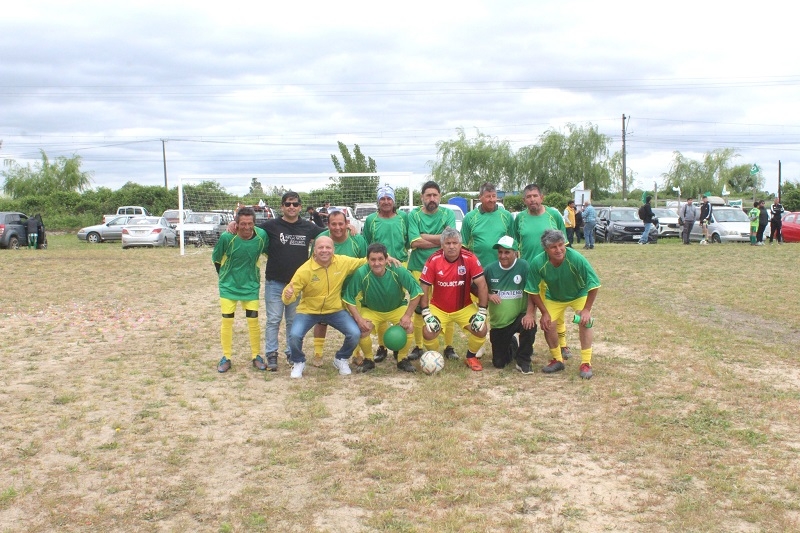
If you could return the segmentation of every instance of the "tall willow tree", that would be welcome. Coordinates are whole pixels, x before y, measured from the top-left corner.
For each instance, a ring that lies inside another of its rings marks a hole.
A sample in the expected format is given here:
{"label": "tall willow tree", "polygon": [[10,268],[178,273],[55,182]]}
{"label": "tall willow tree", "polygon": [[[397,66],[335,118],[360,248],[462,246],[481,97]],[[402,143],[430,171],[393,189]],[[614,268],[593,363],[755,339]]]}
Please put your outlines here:
{"label": "tall willow tree", "polygon": [[80,171],[82,157],[75,155],[69,158],[61,156],[51,162],[46,153],[41,149],[41,160],[33,165],[22,166],[12,161],[2,173],[5,178],[3,188],[6,194],[13,198],[20,198],[25,196],[46,195],[58,192],[81,192],[88,188],[91,183],[91,172]]}

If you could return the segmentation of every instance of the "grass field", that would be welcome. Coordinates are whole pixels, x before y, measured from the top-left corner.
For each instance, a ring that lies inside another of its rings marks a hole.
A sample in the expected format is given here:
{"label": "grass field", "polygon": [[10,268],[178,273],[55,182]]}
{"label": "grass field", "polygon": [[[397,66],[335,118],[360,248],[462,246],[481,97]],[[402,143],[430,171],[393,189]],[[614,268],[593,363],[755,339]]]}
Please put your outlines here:
{"label": "grass field", "polygon": [[[86,245],[71,235],[54,235],[48,251],[0,250],[0,276],[5,282],[0,311],[0,343],[7,367],[0,379],[0,531],[510,531],[743,532],[800,530],[800,373],[797,350],[800,340],[798,245],[755,247],[744,245],[682,246],[676,241],[647,246],[599,244],[589,255],[603,282],[595,309],[594,380],[579,380],[575,358],[556,376],[490,369],[478,374],[450,361],[440,376],[399,374],[388,360],[371,373],[341,378],[330,363],[339,334],[329,333],[324,369],[308,367],[303,381],[291,381],[284,360],[278,373],[261,373],[250,368],[244,317],[236,314],[234,369],[222,376],[215,371],[220,352],[216,278],[208,250],[122,250],[119,244]],[[546,346],[541,334],[535,343],[535,368],[545,363]],[[577,349],[577,331],[570,324],[569,343]]]}

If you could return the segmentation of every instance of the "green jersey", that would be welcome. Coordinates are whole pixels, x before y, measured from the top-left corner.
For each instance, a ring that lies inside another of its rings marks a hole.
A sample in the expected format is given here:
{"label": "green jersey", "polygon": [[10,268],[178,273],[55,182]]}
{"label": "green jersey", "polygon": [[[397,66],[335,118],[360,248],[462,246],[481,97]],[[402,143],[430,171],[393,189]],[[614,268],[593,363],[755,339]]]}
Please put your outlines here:
{"label": "green jersey", "polygon": [[230,232],[225,232],[221,234],[212,254],[212,262],[221,264],[218,277],[219,293],[222,298],[238,301],[250,301],[259,299],[261,275],[259,268],[259,260],[261,255],[267,252],[269,241],[267,234],[263,229],[256,227],[253,238],[245,240]]}
{"label": "green jersey", "polygon": [[493,247],[501,237],[506,235],[513,236],[514,232],[513,225],[514,219],[510,212],[498,206],[493,212],[483,212],[481,205],[466,214],[462,222],[461,231],[463,246],[472,251],[478,258],[483,266],[497,260],[497,252]]}
{"label": "green jersey", "polygon": [[484,269],[484,275],[490,294],[497,294],[502,300],[500,304],[493,304],[490,299],[488,307],[491,328],[502,328],[514,322],[519,315],[525,313],[527,309],[528,295],[524,292],[529,270],[529,264],[524,259],[516,259],[513,265],[508,269],[504,269],[497,260],[487,265]]}
{"label": "green jersey", "polygon": [[760,211],[758,207],[753,207],[748,213],[748,217],[750,221],[751,228],[757,229],[759,224],[759,219]]}
{"label": "green jersey", "polygon": [[363,235],[368,245],[377,242],[385,245],[390,256],[404,263],[408,260],[408,249],[410,246],[408,242],[408,229],[407,214],[400,210],[396,215],[390,218],[384,218],[379,216],[378,212],[372,213],[366,218],[363,229]]}
{"label": "green jersey", "polygon": [[[432,214],[428,214],[421,209],[417,209],[408,214],[408,239],[411,244],[420,239],[422,234],[441,234],[446,227],[456,228],[455,216],[452,210],[440,207]],[[407,268],[411,271],[421,271],[427,260],[433,253],[440,249],[440,245],[438,247],[422,249],[418,248],[413,248],[411,252]]]}
{"label": "green jersey", "polygon": [[566,256],[560,266],[556,267],[551,263],[546,253],[542,252],[531,263],[525,291],[532,294],[539,294],[539,286],[541,281],[546,282],[546,292],[545,296],[548,300],[560,302],[569,302],[581,297],[586,297],[589,291],[600,287],[600,281],[591,265],[583,255],[571,248],[566,248]]}
{"label": "green jersey", "polygon": [[514,221],[514,236],[517,240],[519,247],[520,257],[531,263],[540,253],[544,252],[541,242],[541,237],[545,230],[550,229],[560,230],[566,236],[566,231],[564,221],[562,215],[556,209],[545,206],[545,211],[540,215],[532,215],[528,210],[518,213]]}
{"label": "green jersey", "polygon": [[372,272],[368,264],[359,267],[345,287],[342,297],[343,301],[354,306],[359,302],[362,306],[378,312],[384,312],[393,311],[402,306],[408,304],[405,298],[406,290],[412,299],[423,293],[418,283],[407,269],[401,266],[396,267],[387,265],[385,274],[379,277]]}
{"label": "green jersey", "polygon": [[[334,242],[334,253],[338,255],[342,255],[355,258],[362,258],[366,257],[367,242],[361,234],[351,235],[348,230],[348,237],[341,243]],[[330,230],[325,230],[317,236],[326,236],[330,237]],[[313,256],[313,245],[312,243],[311,252]]]}

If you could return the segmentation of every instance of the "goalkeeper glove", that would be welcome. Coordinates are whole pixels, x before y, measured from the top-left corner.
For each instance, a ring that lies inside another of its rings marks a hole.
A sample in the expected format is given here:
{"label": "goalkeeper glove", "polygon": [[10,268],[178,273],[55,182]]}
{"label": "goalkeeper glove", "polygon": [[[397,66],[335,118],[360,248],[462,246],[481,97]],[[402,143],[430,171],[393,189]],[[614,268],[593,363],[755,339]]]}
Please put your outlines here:
{"label": "goalkeeper glove", "polygon": [[487,312],[485,307],[478,307],[478,312],[471,317],[470,322],[470,326],[473,332],[477,333],[481,331],[485,326]]}
{"label": "goalkeeper glove", "polygon": [[441,324],[439,320],[436,316],[432,315],[428,307],[423,308],[421,313],[422,315],[423,321],[427,330],[432,333],[436,333],[439,332],[441,328]]}

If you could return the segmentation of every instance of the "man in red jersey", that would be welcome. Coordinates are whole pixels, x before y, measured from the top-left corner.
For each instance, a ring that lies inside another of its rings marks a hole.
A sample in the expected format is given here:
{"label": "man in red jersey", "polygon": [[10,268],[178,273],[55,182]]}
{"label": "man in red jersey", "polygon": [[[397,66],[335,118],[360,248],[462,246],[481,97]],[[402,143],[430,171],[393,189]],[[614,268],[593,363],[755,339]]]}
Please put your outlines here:
{"label": "man in red jersey", "polygon": [[[441,249],[430,256],[424,265],[420,278],[423,293],[420,304],[422,308],[424,345],[427,350],[435,350],[438,346],[438,342],[434,342],[442,329],[453,323],[464,329],[468,337],[468,349],[465,361],[467,366],[474,371],[482,371],[482,365],[475,355],[482,345],[488,330],[486,308],[488,301],[488,291],[481,264],[475,255],[461,246],[462,241],[459,231],[449,227],[444,229],[441,235]],[[473,288],[478,297],[477,307],[471,297]],[[431,290],[434,286],[433,295],[431,298]]]}

